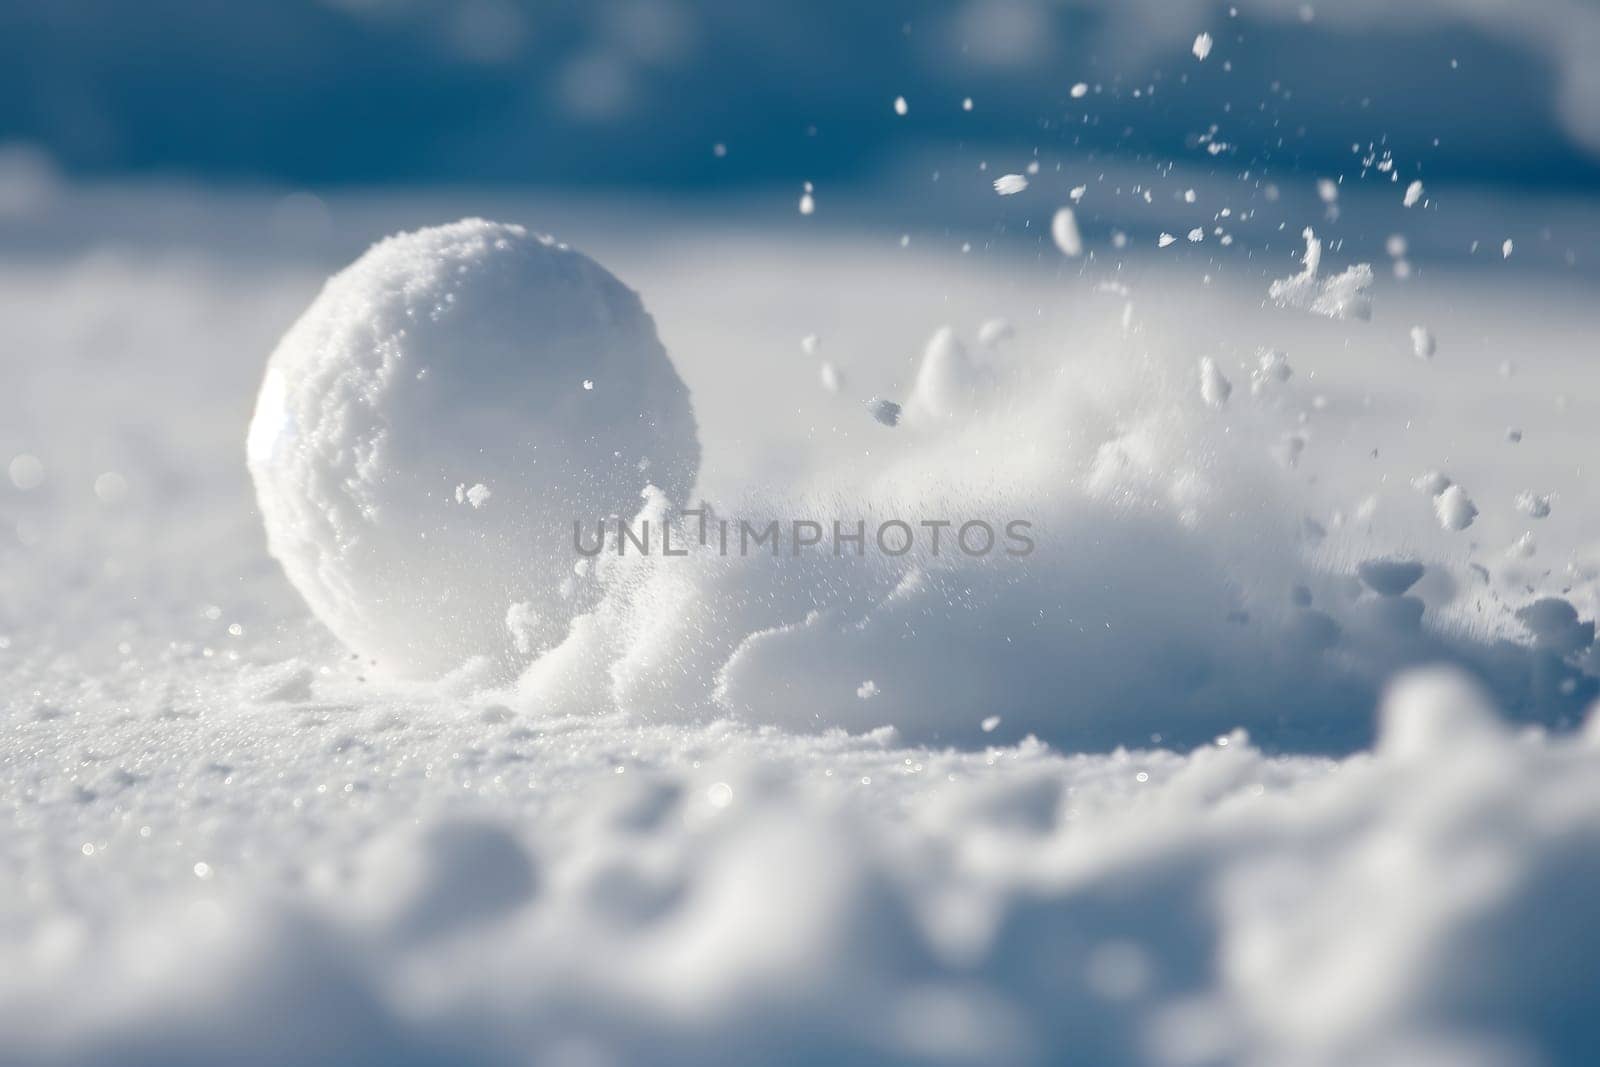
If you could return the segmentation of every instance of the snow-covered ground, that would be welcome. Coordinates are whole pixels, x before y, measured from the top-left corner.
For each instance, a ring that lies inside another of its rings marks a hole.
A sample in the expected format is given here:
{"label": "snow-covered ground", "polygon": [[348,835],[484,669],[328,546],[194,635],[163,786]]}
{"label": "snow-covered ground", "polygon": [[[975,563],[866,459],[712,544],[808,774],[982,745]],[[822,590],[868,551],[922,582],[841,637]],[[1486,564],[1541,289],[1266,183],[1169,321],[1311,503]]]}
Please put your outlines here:
{"label": "snow-covered ground", "polygon": [[[372,1062],[594,1064],[646,1062],[1583,1063],[1597,1040],[1593,961],[1600,956],[1600,739],[1582,722],[1600,671],[1587,622],[1600,611],[1594,301],[1600,209],[1440,188],[1410,209],[1387,180],[1341,192],[1337,218],[1314,190],[1161,175],[1094,180],[1078,208],[1087,257],[1065,259],[1050,240],[1050,217],[1081,178],[1069,167],[1002,201],[975,170],[972,196],[919,191],[915,218],[881,195],[796,213],[797,189],[720,208],[464,193],[310,196],[46,184],[0,224],[0,566],[0,1061],[22,1063]],[[702,453],[696,496],[731,515],[1030,519],[1039,549],[1026,559],[619,560],[595,573],[597,608],[574,636],[509,684],[467,667],[440,682],[403,682],[328,636],[267,554],[243,444],[266,356],[326,279],[381,235],[472,215],[520,222],[577,244],[640,293],[692,397]],[[1371,262],[1371,321],[1276,305],[1268,285],[1301,272],[1305,226],[1326,239],[1319,279]],[[872,396],[906,405],[893,429],[867,413]]]}

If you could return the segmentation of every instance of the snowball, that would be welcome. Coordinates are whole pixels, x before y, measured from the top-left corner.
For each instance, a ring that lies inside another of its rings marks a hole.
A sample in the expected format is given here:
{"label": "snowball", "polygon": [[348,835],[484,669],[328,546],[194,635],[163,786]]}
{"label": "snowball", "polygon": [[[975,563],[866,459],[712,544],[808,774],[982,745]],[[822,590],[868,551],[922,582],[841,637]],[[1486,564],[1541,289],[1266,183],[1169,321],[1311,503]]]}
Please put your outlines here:
{"label": "snowball", "polygon": [[1192,52],[1196,59],[1202,61],[1206,59],[1210,53],[1213,45],[1213,40],[1210,34],[1202,31],[1194,40],[1192,47]]}
{"label": "snowball", "polygon": [[[508,675],[525,663],[524,644],[505,624],[512,605],[525,604],[558,640],[577,605],[559,595],[573,563],[572,524],[637,511],[648,476],[670,499],[685,499],[696,477],[700,452],[689,398],[636,294],[583,254],[518,227],[474,219],[385,239],[330,281],[271,355],[248,436],[247,456],[271,552],[318,617],[349,647],[393,674],[436,677],[479,655]],[[461,494],[473,507],[458,508],[451,489],[470,481]],[[577,388],[585,378],[604,386],[591,392]]]}
{"label": "snowball", "polygon": [[1436,352],[1436,340],[1430,331],[1424,326],[1412,326],[1410,331],[1413,353],[1418,359],[1430,360]]}
{"label": "snowball", "polygon": [[1051,233],[1055,244],[1062,254],[1069,257],[1079,257],[1083,251],[1082,237],[1077,224],[1074,211],[1068,207],[1063,207],[1057,210],[1052,220]]}
{"label": "snowball", "polygon": [[1451,485],[1438,494],[1435,500],[1435,510],[1442,529],[1452,531],[1460,531],[1470,527],[1479,512],[1461,485]]}
{"label": "snowball", "polygon": [[1302,231],[1306,246],[1303,258],[1303,269],[1299,274],[1273,281],[1269,287],[1269,297],[1282,307],[1303,309],[1335,319],[1371,319],[1371,300],[1367,291],[1374,280],[1370,264],[1355,264],[1340,274],[1326,278],[1319,278],[1322,244],[1310,227]]}
{"label": "snowball", "polygon": [[1028,179],[1022,175],[1013,173],[1004,175],[993,182],[993,188],[1000,196],[1007,196],[1014,195],[1023,191],[1028,187]]}
{"label": "snowball", "polygon": [[1232,391],[1232,386],[1223,375],[1214,360],[1209,357],[1202,357],[1199,364],[1202,400],[1209,406],[1219,408],[1225,405]]}
{"label": "snowball", "polygon": [[1517,493],[1514,499],[1514,505],[1519,512],[1534,519],[1543,519],[1551,513],[1551,499],[1549,495],[1537,495],[1528,491]]}
{"label": "snowball", "polygon": [[1403,206],[1408,208],[1416,205],[1422,198],[1424,191],[1423,183],[1419,180],[1414,180],[1408,185],[1403,197]]}

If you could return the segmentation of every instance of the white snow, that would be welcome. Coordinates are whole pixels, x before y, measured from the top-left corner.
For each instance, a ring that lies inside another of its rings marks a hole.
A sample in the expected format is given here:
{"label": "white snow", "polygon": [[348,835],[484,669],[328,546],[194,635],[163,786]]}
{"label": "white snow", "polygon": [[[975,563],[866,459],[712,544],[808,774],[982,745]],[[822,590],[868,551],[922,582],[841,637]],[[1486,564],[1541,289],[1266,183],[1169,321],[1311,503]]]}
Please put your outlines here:
{"label": "white snow", "polygon": [[1073,85],[1070,90],[1070,96],[1074,99],[1080,99],[1087,95],[1090,86],[1084,82],[1078,82]]}
{"label": "white snow", "polygon": [[1303,258],[1303,270],[1298,274],[1271,282],[1268,297],[1282,307],[1306,310],[1329,318],[1367,320],[1371,318],[1371,299],[1369,292],[1373,279],[1370,264],[1363,263],[1352,265],[1340,274],[1327,277],[1319,276],[1323,245],[1309,226],[1302,232],[1306,246]]}
{"label": "white snow", "polygon": [[1413,180],[1406,188],[1403,198],[1403,206],[1409,208],[1420,202],[1424,194],[1424,187],[1421,180]]}
{"label": "white snow", "polygon": [[1548,517],[1551,511],[1551,499],[1549,495],[1541,495],[1528,491],[1518,492],[1514,499],[1514,506],[1519,513],[1535,519],[1542,519]]}
{"label": "white snow", "polygon": [[1206,59],[1212,50],[1213,44],[1212,36],[1207,32],[1201,32],[1195,38],[1192,45],[1192,53],[1196,59],[1202,61]]}
{"label": "white snow", "polygon": [[1215,408],[1224,407],[1232,391],[1231,383],[1225,378],[1212,357],[1202,357],[1199,362],[1200,390],[1204,403]]}
{"label": "white snow", "polygon": [[[1055,213],[1052,219],[1051,232],[1053,241],[1058,249],[1064,256],[1073,257],[1081,256],[1083,252],[1083,244],[1073,208],[1061,207]],[[1073,200],[1080,199],[1079,190],[1075,188]]]}
{"label": "white snow", "polygon": [[1009,173],[993,181],[993,187],[996,193],[1002,196],[1008,196],[1015,195],[1027,189],[1029,184],[1028,180],[1023,174]]}
{"label": "white snow", "polygon": [[1436,352],[1436,341],[1432,332],[1425,327],[1420,325],[1411,327],[1410,332],[1413,353],[1417,359],[1425,360],[1431,360]]}
{"label": "white snow", "polygon": [[903,116],[908,113],[908,105],[904,96],[897,96],[893,102],[893,109],[896,115]]}
{"label": "white snow", "polygon": [[[581,253],[518,227],[472,220],[386,239],[332,279],[272,352],[248,434],[248,462],[272,553],[321,621],[353,651],[394,675],[439,676],[481,656],[510,673],[524,663],[502,625],[510,603],[530,600],[545,619],[565,620],[579,607],[559,595],[569,569],[572,523],[634,510],[646,480],[638,464],[649,459],[649,479],[680,500],[693,485],[700,453],[688,397],[636,295]],[[484,474],[480,482],[457,493],[471,504],[470,519],[438,505],[455,469]],[[553,397],[585,372],[607,382],[580,404],[557,404]]]}
{"label": "white snow", "polygon": [[1439,493],[1435,499],[1435,508],[1437,517],[1442,528],[1449,531],[1461,531],[1471,526],[1479,512],[1461,485],[1450,485]]}

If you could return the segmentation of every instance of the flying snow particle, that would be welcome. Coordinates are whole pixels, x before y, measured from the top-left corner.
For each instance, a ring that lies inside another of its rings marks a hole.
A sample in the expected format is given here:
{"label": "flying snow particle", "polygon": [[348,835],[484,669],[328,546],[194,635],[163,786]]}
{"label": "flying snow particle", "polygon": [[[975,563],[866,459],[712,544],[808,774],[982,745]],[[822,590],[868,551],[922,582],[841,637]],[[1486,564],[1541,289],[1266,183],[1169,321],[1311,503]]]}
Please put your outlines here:
{"label": "flying snow particle", "polygon": [[952,328],[945,326],[935,331],[926,344],[907,408],[919,419],[927,417],[942,419],[969,413],[977,407],[982,375]]}
{"label": "flying snow particle", "polygon": [[897,96],[893,102],[893,109],[896,115],[901,116],[905,116],[908,112],[908,105],[904,96]]}
{"label": "flying snow particle", "polygon": [[1070,96],[1074,99],[1081,99],[1089,92],[1089,85],[1084,82],[1078,82],[1071,87],[1070,92]]}
{"label": "flying snow particle", "polygon": [[1232,391],[1232,385],[1224,376],[1213,359],[1209,357],[1202,357],[1199,362],[1201,397],[1206,404],[1214,408],[1221,408],[1227,403]]}
{"label": "flying snow particle", "polygon": [[1027,178],[1021,174],[1011,173],[994,180],[993,185],[994,190],[1001,196],[1008,196],[1017,194],[1025,190],[1029,184]]}
{"label": "flying snow particle", "polygon": [[901,405],[893,401],[881,398],[875,397],[868,400],[866,404],[867,409],[874,419],[884,426],[893,427],[897,425],[901,416]]}
{"label": "flying snow particle", "polygon": [[1551,513],[1551,496],[1534,494],[1530,490],[1517,493],[1514,499],[1514,505],[1517,511],[1533,519],[1544,519]]}
{"label": "flying snow particle", "polygon": [[118,503],[124,499],[127,495],[129,487],[126,478],[119,473],[112,471],[103,473],[97,476],[93,484],[93,490],[97,498],[101,503],[109,505]]}
{"label": "flying snow particle", "polygon": [[1074,211],[1068,207],[1061,207],[1053,216],[1051,228],[1052,237],[1059,251],[1064,255],[1070,257],[1077,257],[1083,254],[1082,238],[1077,224]]}
{"label": "flying snow particle", "polygon": [[1403,198],[1403,206],[1410,208],[1419,203],[1424,193],[1424,187],[1421,180],[1414,180],[1407,186]]}
{"label": "flying snow particle", "polygon": [[1426,327],[1418,325],[1411,327],[1410,332],[1413,352],[1416,358],[1423,360],[1431,360],[1436,351],[1436,341],[1431,332]]}
{"label": "flying snow particle", "polygon": [[804,354],[810,356],[814,355],[819,351],[820,345],[820,338],[816,333],[806,335],[801,339],[800,346]]}
{"label": "flying snow particle", "polygon": [[1513,239],[1507,238],[1502,245],[1502,253],[1503,259],[1508,259],[1511,257],[1514,247]]}
{"label": "flying snow particle", "polygon": [[862,700],[868,700],[876,696],[880,691],[875,681],[868,679],[856,688],[856,693],[857,697]]}
{"label": "flying snow particle", "polygon": [[815,209],[815,202],[812,184],[808,181],[798,202],[798,211],[803,216],[809,216],[813,214]]}
{"label": "flying snow particle", "polygon": [[1519,428],[1511,427],[1506,430],[1506,439],[1508,443],[1516,444],[1521,442],[1523,438],[1523,433]]}
{"label": "flying snow particle", "polygon": [[1323,178],[1317,180],[1317,186],[1320,199],[1327,204],[1333,204],[1337,202],[1339,197],[1339,184],[1331,179]]}
{"label": "flying snow particle", "polygon": [[8,467],[8,474],[15,488],[22,491],[30,491],[42,485],[47,478],[43,463],[34,455],[24,453],[13,457]]}
{"label": "flying snow particle", "polygon": [[1187,239],[1192,243],[1198,243],[1203,241],[1205,236],[1203,227],[1195,227],[1188,232]]}
{"label": "flying snow particle", "polygon": [[998,728],[1002,721],[1002,717],[994,714],[983,719],[980,723],[981,730],[986,733],[991,733]]}
{"label": "flying snow particle", "polygon": [[1435,499],[1436,514],[1442,528],[1451,531],[1460,531],[1470,527],[1478,514],[1478,510],[1460,485],[1451,485],[1440,493]]}
{"label": "flying snow particle", "polygon": [[962,107],[963,111],[969,112],[973,110],[974,102],[971,97],[965,97],[962,102]]}
{"label": "flying snow particle", "polygon": [[1310,227],[1302,231],[1306,246],[1303,258],[1303,269],[1299,274],[1273,281],[1269,287],[1269,297],[1280,306],[1305,310],[1332,318],[1367,320],[1371,318],[1371,299],[1368,292],[1373,279],[1371,264],[1362,263],[1353,265],[1340,274],[1324,278],[1319,278],[1322,244]]}
{"label": "flying snow particle", "polygon": [[1164,248],[1173,244],[1177,239],[1171,233],[1162,232],[1158,237],[1158,247]]}
{"label": "flying snow particle", "polygon": [[1201,32],[1195,37],[1192,47],[1192,52],[1197,60],[1204,61],[1212,51],[1213,40],[1209,32]]}
{"label": "flying snow particle", "polygon": [[481,483],[477,483],[466,489],[464,493],[458,488],[457,497],[459,502],[464,495],[466,501],[473,509],[481,509],[493,495],[488,487]]}
{"label": "flying snow particle", "polygon": [[[699,469],[699,445],[689,397],[637,295],[587,256],[522,228],[475,219],[387,238],[331,279],[271,355],[245,446],[270,551],[320,620],[346,645],[395,675],[439,676],[480,655],[504,678],[526,663],[504,621],[511,602],[528,602],[540,616],[561,627],[584,605],[563,598],[560,587],[571,578],[573,519],[635,514],[647,482],[639,463],[649,460],[649,480],[670,500],[684,500]],[[494,489],[494,507],[469,513],[437,505],[438,488],[458,470],[471,470]],[[580,405],[559,401],[584,372],[609,383]],[[392,372],[395,367],[429,367],[426,376]]]}
{"label": "flying snow particle", "polygon": [[833,363],[824,361],[819,368],[819,375],[822,387],[830,393],[838,393],[843,387],[843,376]]}

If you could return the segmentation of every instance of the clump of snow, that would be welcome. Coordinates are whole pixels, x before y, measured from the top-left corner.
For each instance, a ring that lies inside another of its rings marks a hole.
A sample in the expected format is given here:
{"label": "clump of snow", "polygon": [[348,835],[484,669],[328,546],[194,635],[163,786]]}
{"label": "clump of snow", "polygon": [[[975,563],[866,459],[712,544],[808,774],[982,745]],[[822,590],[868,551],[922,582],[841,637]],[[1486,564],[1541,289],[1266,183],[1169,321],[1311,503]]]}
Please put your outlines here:
{"label": "clump of snow", "polygon": [[[987,386],[987,377],[949,325],[935,331],[926,343],[913,388],[906,405],[906,417],[917,420],[942,419],[972,413],[980,403]],[[989,343],[999,339],[996,333]]]}
{"label": "clump of snow", "polygon": [[1436,341],[1433,334],[1425,326],[1411,326],[1410,333],[1413,353],[1419,360],[1431,360],[1436,351]]}
{"label": "clump of snow", "polygon": [[1424,187],[1421,180],[1413,180],[1407,187],[1403,196],[1403,206],[1409,208],[1420,202],[1424,194]]}
{"label": "clump of snow", "polygon": [[[271,551],[319,619],[351,649],[393,674],[440,675],[477,656],[510,672],[526,662],[503,623],[510,605],[529,601],[546,620],[564,620],[581,606],[560,595],[570,567],[572,523],[634,510],[647,478],[681,500],[693,485],[700,453],[689,398],[636,295],[581,252],[514,226],[471,220],[387,238],[331,280],[271,355],[248,436],[247,457]],[[483,481],[459,492],[473,509],[467,517],[449,505],[455,471],[480,473]],[[608,387],[568,400],[575,378],[600,377]]]}
{"label": "clump of snow", "polygon": [[885,426],[893,427],[897,425],[901,419],[902,407],[899,403],[881,397],[872,397],[866,403],[866,408],[873,419]]}
{"label": "clump of snow", "polygon": [[1478,514],[1478,510],[1465,491],[1460,485],[1451,485],[1439,492],[1435,499],[1435,511],[1441,527],[1448,531],[1460,531],[1470,527]]}
{"label": "clump of snow", "polygon": [[842,389],[844,380],[843,374],[833,362],[825,361],[819,365],[819,379],[824,390],[831,393],[837,393]]}
{"label": "clump of snow", "polygon": [[1551,511],[1551,497],[1547,494],[1536,494],[1530,491],[1525,491],[1515,494],[1514,503],[1516,510],[1522,514],[1534,519],[1542,519],[1548,517]]}
{"label": "clump of snow", "polygon": [[907,115],[909,110],[906,98],[902,95],[895,98],[893,102],[893,110],[896,115],[903,116]]}
{"label": "clump of snow", "polygon": [[993,181],[993,187],[996,193],[1002,196],[1016,195],[1027,189],[1029,184],[1028,180],[1023,174],[1008,173]]}
{"label": "clump of snow", "polygon": [[1454,484],[1449,476],[1438,470],[1430,470],[1422,473],[1412,480],[1413,488],[1430,496],[1437,497]]}
{"label": "clump of snow", "polygon": [[457,485],[455,492],[455,498],[458,503],[468,503],[475,509],[483,507],[493,494],[483,483],[475,483],[470,488],[463,484]]}
{"label": "clump of snow", "polygon": [[1201,32],[1195,38],[1192,45],[1192,53],[1197,60],[1204,61],[1211,52],[1213,45],[1212,36],[1207,32]]}
{"label": "clump of snow", "polygon": [[1251,395],[1260,395],[1276,386],[1287,383],[1293,373],[1285,352],[1274,349],[1264,349],[1259,352],[1257,366],[1251,371]]}
{"label": "clump of snow", "polygon": [[1209,407],[1220,408],[1226,404],[1232,391],[1232,385],[1224,376],[1212,357],[1202,357],[1199,362],[1200,388],[1202,399]]}
{"label": "clump of snow", "polygon": [[1062,207],[1056,211],[1052,219],[1051,232],[1053,241],[1060,252],[1067,257],[1080,257],[1083,252],[1083,243],[1074,212],[1070,207]]}
{"label": "clump of snow", "polygon": [[1089,88],[1088,84],[1084,82],[1077,82],[1070,88],[1070,96],[1074,99],[1080,99],[1087,95]]}
{"label": "clump of snow", "polygon": [[1303,259],[1303,270],[1298,274],[1272,282],[1269,288],[1269,297],[1280,306],[1306,310],[1335,319],[1371,319],[1371,299],[1368,292],[1373,280],[1371,265],[1364,263],[1352,265],[1340,274],[1324,278],[1319,276],[1323,245],[1309,226],[1303,232],[1306,247]]}

